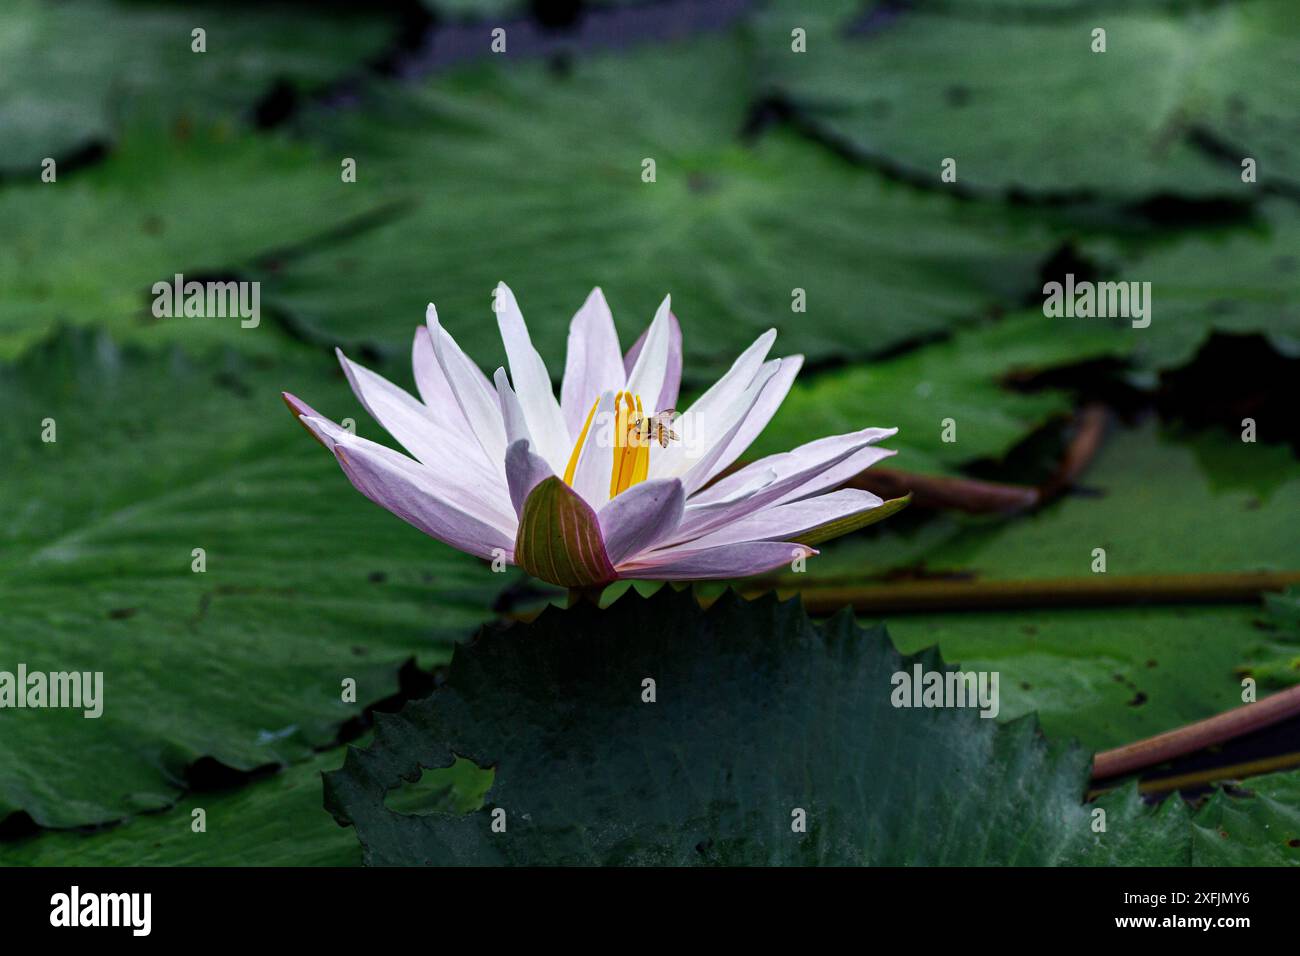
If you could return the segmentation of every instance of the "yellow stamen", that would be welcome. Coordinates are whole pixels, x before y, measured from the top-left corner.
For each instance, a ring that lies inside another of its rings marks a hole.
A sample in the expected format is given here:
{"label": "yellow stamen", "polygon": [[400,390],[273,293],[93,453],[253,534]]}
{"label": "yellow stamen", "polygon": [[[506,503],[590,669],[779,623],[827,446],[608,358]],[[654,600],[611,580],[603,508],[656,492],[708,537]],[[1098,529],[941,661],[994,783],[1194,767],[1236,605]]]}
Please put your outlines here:
{"label": "yellow stamen", "polygon": [[[627,486],[629,487],[645,480],[648,473],[648,462],[650,450],[650,446],[653,442],[653,436],[647,437],[637,434],[635,440],[636,446],[633,463],[632,474]],[[644,416],[641,400],[637,395],[635,402],[637,416]]]}
{"label": "yellow stamen", "polygon": [[[639,397],[627,392],[620,392],[615,395],[610,486],[610,498],[647,479],[651,440],[641,436],[633,425],[637,418],[643,418],[645,413]],[[589,437],[593,420],[599,404],[598,398],[590,410],[573,449],[564,474],[564,482],[572,486],[581,452]]]}
{"label": "yellow stamen", "polygon": [[592,422],[599,403],[598,397],[591,408],[578,438],[575,444],[564,473],[564,482],[572,487],[572,485],[581,450],[586,440]]}
{"label": "yellow stamen", "polygon": [[631,484],[635,450],[633,446],[637,439],[634,435],[630,435],[632,413],[635,407],[633,396],[625,392],[620,392],[615,398],[616,412],[612,469],[609,494],[611,499]]}

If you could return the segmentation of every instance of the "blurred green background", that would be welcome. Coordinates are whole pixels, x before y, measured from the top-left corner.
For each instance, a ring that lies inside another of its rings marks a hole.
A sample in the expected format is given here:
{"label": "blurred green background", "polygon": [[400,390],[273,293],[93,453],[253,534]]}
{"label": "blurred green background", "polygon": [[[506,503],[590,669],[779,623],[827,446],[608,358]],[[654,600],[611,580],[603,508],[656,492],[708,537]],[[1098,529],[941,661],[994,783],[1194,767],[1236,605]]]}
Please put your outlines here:
{"label": "blurred green background", "polygon": [[[336,344],[408,387],[410,338],[430,300],[463,347],[489,371],[505,360],[488,302],[497,280],[511,284],[549,368],[559,374],[569,320],[594,284],[605,289],[624,343],[633,342],[667,292],[685,331],[685,392],[699,392],[764,328],[778,328],[777,354],[805,354],[805,372],[753,455],[868,425],[899,426],[897,469],[1036,486],[1054,472],[1085,404],[1109,409],[1109,435],[1074,493],[1016,518],[919,509],[827,547],[798,583],[1089,576],[1093,548],[1106,548],[1111,575],[1299,569],[1296,376],[1300,363],[1300,102],[1300,19],[1289,1],[1094,3],[1017,0],[869,3],[438,0],[391,4],[10,0],[0,8],[0,495],[0,667],[105,669],[115,704],[98,722],[59,712],[0,714],[0,862],[357,863],[357,840],[321,810],[319,776],[368,725],[367,711],[425,691],[453,645],[502,612],[545,599],[518,575],[496,576],[364,503],[282,410],[284,388],[381,442],[329,355]],[[901,650],[939,645],[947,660],[1004,673],[1002,719],[1037,711],[1048,734],[1107,748],[1233,707],[1245,673],[1272,689],[1300,681],[1300,633],[1291,598],[1264,605],[908,614],[888,621]],[[1043,316],[1042,284],[1065,276],[1152,282],[1152,325]],[[260,282],[262,320],[153,317],[150,287],[174,276]],[[198,850],[187,838],[190,806],[256,823]],[[358,680],[356,703],[338,701],[339,674]],[[192,549],[205,549],[207,572],[191,572]],[[1254,419],[1259,440],[1242,442],[1242,419]]]}

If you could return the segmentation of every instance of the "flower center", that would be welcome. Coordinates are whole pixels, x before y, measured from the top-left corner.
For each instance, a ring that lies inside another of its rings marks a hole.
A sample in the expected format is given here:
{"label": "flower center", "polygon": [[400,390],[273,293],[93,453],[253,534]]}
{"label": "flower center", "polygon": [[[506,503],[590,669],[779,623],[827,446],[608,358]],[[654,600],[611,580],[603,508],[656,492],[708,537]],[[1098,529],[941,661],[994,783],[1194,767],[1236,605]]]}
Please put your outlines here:
{"label": "flower center", "polygon": [[[614,400],[614,418],[611,444],[612,456],[609,494],[611,498],[647,478],[651,440],[636,425],[645,417],[640,397],[628,392],[618,392]],[[578,462],[589,435],[599,403],[599,398],[593,404],[575,444],[564,474],[564,482],[572,486]]]}

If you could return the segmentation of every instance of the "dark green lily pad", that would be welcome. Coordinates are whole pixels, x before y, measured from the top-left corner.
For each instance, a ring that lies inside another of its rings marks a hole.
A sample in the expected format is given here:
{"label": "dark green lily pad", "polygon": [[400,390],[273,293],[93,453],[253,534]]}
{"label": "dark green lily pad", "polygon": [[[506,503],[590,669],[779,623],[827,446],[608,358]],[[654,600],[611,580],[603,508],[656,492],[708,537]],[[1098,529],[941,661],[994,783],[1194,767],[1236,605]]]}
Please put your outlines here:
{"label": "dark green lily pad", "polygon": [[[411,196],[413,209],[383,226],[285,260],[281,269],[263,275],[267,297],[325,343],[366,341],[403,356],[430,300],[468,353],[490,368],[502,353],[489,307],[495,283],[505,279],[518,296],[534,340],[558,378],[570,319],[592,286],[600,285],[608,297],[626,347],[642,332],[667,292],[685,331],[686,377],[699,383],[725,369],[739,352],[769,326],[779,328],[779,353],[803,352],[812,361],[862,358],[956,326],[1037,289],[1037,267],[1053,245],[1044,226],[1016,210],[928,195],[867,173],[781,128],[750,141],[742,137],[755,91],[748,47],[731,35],[579,59],[558,72],[538,62],[490,62],[412,87],[378,88],[354,112],[316,116],[307,126],[328,152],[358,159],[357,190],[377,200],[397,186]],[[645,160],[655,161],[655,182],[642,181]]]}
{"label": "dark green lily pad", "polygon": [[[103,822],[172,805],[202,757],[242,771],[304,759],[370,704],[398,692],[398,669],[414,655],[426,666],[445,659],[452,641],[473,633],[506,583],[515,579],[425,537],[356,494],[333,460],[288,415],[277,392],[291,388],[328,414],[356,419],[359,433],[384,440],[336,374],[322,372],[316,363],[263,364],[228,353],[199,366],[180,354],[154,355],[119,349],[103,336],[66,332],[0,372],[6,464],[0,486],[9,516],[0,531],[0,670],[103,672],[103,714],[95,720],[70,709],[0,711],[0,819],[21,810],[45,826],[65,827]],[[356,682],[355,702],[342,699],[345,678]],[[195,548],[204,549],[205,572],[195,573]],[[50,419],[56,442],[41,441]]]}
{"label": "dark green lily pad", "polygon": [[[1160,194],[1250,201],[1258,196],[1259,185],[1242,183],[1240,159],[1255,158],[1259,183],[1300,184],[1300,152],[1296,148],[1297,118],[1290,91],[1298,67],[1297,18],[1286,0],[1149,9],[1076,7],[1028,17],[1009,10],[990,13],[986,4],[949,4],[942,11],[894,9],[842,1],[814,6],[790,1],[773,4],[755,21],[770,83],[821,129],[865,158],[940,189],[942,160],[957,160],[957,187],[980,192],[1022,192],[1060,196],[1094,194],[1129,200]],[[792,52],[793,28],[807,31],[806,53]],[[1093,52],[1093,30],[1106,30],[1106,52]]]}
{"label": "dark green lily pad", "polygon": [[[37,181],[44,157],[62,160],[93,144],[115,142],[124,123],[246,119],[257,102],[277,87],[302,94],[335,80],[383,50],[395,35],[393,21],[372,13],[334,9],[325,17],[305,6],[282,3],[237,4],[96,0],[8,0],[0,10],[0,86],[6,90],[6,107],[0,119],[0,140],[5,143],[0,170]],[[206,53],[193,52],[192,30],[205,30]]]}
{"label": "dark green lily pad", "polygon": [[[445,687],[379,722],[371,748],[350,751],[341,770],[326,775],[326,802],[336,818],[355,827],[369,864],[817,864],[998,865],[1211,863],[1233,858],[1264,862],[1300,862],[1287,840],[1296,828],[1265,827],[1278,810],[1272,801],[1237,801],[1230,808],[1250,821],[1230,847],[1205,846],[1197,839],[1198,821],[1176,800],[1156,812],[1144,807],[1131,789],[1106,797],[1106,832],[1094,832],[1092,808],[1082,803],[1088,764],[1086,753],[1045,741],[1031,718],[1007,726],[962,709],[894,707],[894,674],[944,667],[934,652],[910,659],[897,655],[883,629],[860,630],[846,615],[815,626],[794,603],[744,602],[730,594],[703,613],[692,596],[665,588],[648,600],[629,593],[607,610],[584,604],[564,613],[551,608],[530,626],[486,632],[456,652]],[[400,813],[384,806],[385,793],[428,768],[450,765],[458,754],[496,771],[482,811],[468,815]]]}

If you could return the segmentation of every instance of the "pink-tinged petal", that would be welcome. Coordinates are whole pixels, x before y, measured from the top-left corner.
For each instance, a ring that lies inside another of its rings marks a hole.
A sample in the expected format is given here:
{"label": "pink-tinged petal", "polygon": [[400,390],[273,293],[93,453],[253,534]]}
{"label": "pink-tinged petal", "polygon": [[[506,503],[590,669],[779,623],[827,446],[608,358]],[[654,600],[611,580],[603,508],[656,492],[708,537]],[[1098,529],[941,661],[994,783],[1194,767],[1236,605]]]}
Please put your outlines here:
{"label": "pink-tinged petal", "polygon": [[911,503],[912,495],[909,493],[904,496],[883,501],[879,506],[842,516],[800,533],[796,539],[799,543],[811,546],[853,532],[882,520],[900,511]]}
{"label": "pink-tinged petal", "polygon": [[602,507],[610,498],[610,483],[613,461],[615,410],[615,393],[607,392],[600,397],[577,462],[572,481],[573,490],[594,508]]}
{"label": "pink-tinged petal", "polygon": [[357,436],[328,419],[304,415],[298,420],[323,444],[337,455],[340,447],[356,449],[389,463],[391,467],[411,476],[427,493],[459,511],[496,529],[501,534],[512,538],[517,527],[517,518],[507,507],[508,494],[503,481],[490,488],[464,483],[463,476],[455,474],[453,464],[445,461],[440,469],[427,466],[384,446]]}
{"label": "pink-tinged petal", "polygon": [[[667,363],[663,387],[653,407],[654,412],[675,408],[679,396],[683,359],[683,343],[681,327],[676,316],[670,310],[669,315],[669,342]],[[643,348],[649,332],[649,326],[629,350],[623,360],[623,365],[625,377],[631,373]],[[642,396],[644,402],[647,396]]]}
{"label": "pink-tinged petal", "polygon": [[609,307],[600,288],[594,288],[580,310],[573,316],[568,335],[566,363],[561,389],[561,408],[568,432],[570,447],[580,434],[593,401],[605,391],[621,391],[626,381],[626,372],[621,359],[618,337]]}
{"label": "pink-tinged petal", "polygon": [[318,418],[322,416],[304,402],[288,392],[281,392],[282,398],[286,405],[302,427],[319,443],[328,449],[332,450],[332,444],[320,435],[308,424],[304,420],[304,416]]}
{"label": "pink-tinged petal", "polygon": [[609,560],[616,565],[630,557],[651,549],[670,534],[681,520],[685,504],[685,493],[680,481],[672,479],[642,481],[611,499],[598,513],[598,519]]}
{"label": "pink-tinged petal", "polygon": [[441,429],[456,436],[456,440],[463,443],[460,449],[465,453],[474,455],[486,463],[487,459],[482,455],[473,431],[463,413],[452,388],[436,357],[430,332],[427,326],[422,325],[416,329],[412,351],[412,366],[418,393],[429,414]]}
{"label": "pink-tinged petal", "polygon": [[778,540],[807,541],[806,535],[831,523],[879,508],[884,502],[878,496],[863,490],[846,489],[788,504],[771,506],[726,525],[711,533],[692,541],[689,546],[694,549],[753,541]]}
{"label": "pink-tinged petal", "polygon": [[706,484],[709,476],[716,472],[718,462],[733,440],[759,399],[768,382],[778,374],[782,363],[779,359],[765,365],[754,378],[746,390],[734,399],[730,406],[718,410],[719,419],[730,422],[725,431],[718,435],[712,445],[699,460],[689,464],[681,477],[688,496]]}
{"label": "pink-tinged petal", "polygon": [[868,447],[859,450],[847,459],[813,476],[803,483],[798,484],[776,500],[774,504],[782,504],[820,494],[827,490],[836,488],[877,462],[897,454],[896,450],[873,447]]}
{"label": "pink-tinged petal", "polygon": [[437,429],[431,416],[422,404],[407,392],[376,373],[348,359],[341,349],[335,349],[336,356],[355,395],[367,412],[397,440],[413,456],[424,463],[445,454],[445,435]]}
{"label": "pink-tinged petal", "polygon": [[[690,498],[682,522],[670,540],[671,544],[680,544],[741,519],[770,505],[788,500],[791,494],[817,481],[819,477],[850,459],[882,436],[879,429],[866,429],[860,432],[811,443],[794,452],[773,456],[760,462],[762,469],[754,471],[751,465],[741,471],[750,473],[738,483],[733,481],[741,472],[723,479],[731,486],[725,494],[714,491],[724,482],[717,482],[703,493]],[[737,488],[755,484],[755,476],[763,476],[767,470],[775,470],[779,476],[746,496],[735,494]]]}
{"label": "pink-tinged petal", "polygon": [[697,550],[676,549],[657,552],[655,561],[639,560],[625,563],[618,568],[619,577],[652,580],[697,580],[738,578],[770,571],[778,567],[791,564],[797,557],[817,555],[817,551],[793,542],[762,541]]}
{"label": "pink-tinged petal", "polygon": [[498,368],[493,375],[508,443],[512,446],[520,441],[531,442],[531,437],[523,411],[518,399],[510,385],[504,368]]}
{"label": "pink-tinged petal", "polygon": [[553,476],[553,472],[544,459],[532,452],[528,441],[524,439],[513,442],[508,448],[506,456],[506,471],[510,497],[517,515],[522,519],[525,504],[528,497],[540,482]]}
{"label": "pink-tinged petal", "polygon": [[341,438],[351,433],[332,421],[313,412],[300,415],[298,419],[300,424],[311,434],[316,441],[332,453]]}
{"label": "pink-tinged petal", "polygon": [[439,430],[424,406],[408,393],[375,373],[351,361],[339,350],[338,357],[355,394],[369,413],[435,476],[439,486],[462,502],[474,501],[477,514],[493,516],[501,524],[511,521],[504,504],[506,490],[503,466],[488,463],[479,448],[475,447],[473,453],[456,456],[448,455],[448,449],[456,446],[458,439],[454,433]]}
{"label": "pink-tinged petal", "polygon": [[692,498],[691,504],[705,504],[733,497],[738,489],[752,483],[754,476],[774,470],[780,480],[814,465],[829,467],[826,463],[833,460],[837,463],[843,460],[841,453],[847,449],[855,451],[896,434],[898,429],[867,428],[854,432],[821,438],[796,447],[790,451],[773,454],[757,460],[714,482]]}
{"label": "pink-tinged petal", "polygon": [[627,379],[626,390],[641,397],[643,402],[658,399],[663,393],[667,380],[671,334],[670,308],[672,299],[666,295],[645,335],[645,343],[639,352]]}
{"label": "pink-tinged petal", "polygon": [[705,478],[706,483],[735,462],[762,432],[786,397],[803,363],[803,355],[782,358],[779,370],[765,385],[759,398],[732,439],[714,463]]}
{"label": "pink-tinged petal", "polygon": [[780,476],[774,467],[751,472],[747,475],[745,483],[732,487],[726,496],[703,501],[705,494],[712,490],[712,486],[693,496],[690,502],[691,506],[697,509],[728,505],[741,501],[777,481]]}
{"label": "pink-tinged petal", "polygon": [[713,448],[716,443],[733,425],[736,403],[764,367],[764,361],[776,338],[776,329],[769,329],[755,340],[734,362],[727,372],[695,401],[682,415],[683,442],[675,443],[651,456],[649,477],[669,477],[681,475],[700,455]]}
{"label": "pink-tinged petal", "polygon": [[435,307],[432,303],[427,306],[426,318],[436,357],[463,415],[488,461],[493,463],[503,471],[506,437],[497,396],[481,370],[470,360],[440,324]]}
{"label": "pink-tinged petal", "polygon": [[533,346],[520,310],[512,292],[504,283],[498,283],[494,306],[501,335],[508,358],[511,377],[533,440],[535,451],[550,462],[554,470],[563,468],[573,445],[559,404],[555,398],[549,374],[542,359]]}
{"label": "pink-tinged petal", "polygon": [[552,476],[538,483],[525,502],[514,549],[516,564],[535,577],[563,587],[586,587],[608,583],[616,579],[616,573],[607,556],[596,515],[589,505],[559,478]]}
{"label": "pink-tinged petal", "polygon": [[504,552],[507,560],[512,560],[513,540],[499,529],[460,510],[440,497],[428,481],[426,471],[417,463],[393,451],[347,435],[334,446],[334,453],[343,470],[355,487],[374,502],[426,534],[455,548],[485,559],[495,558],[494,549]]}

